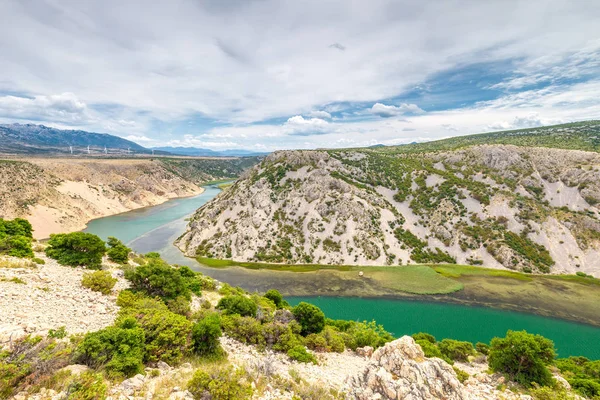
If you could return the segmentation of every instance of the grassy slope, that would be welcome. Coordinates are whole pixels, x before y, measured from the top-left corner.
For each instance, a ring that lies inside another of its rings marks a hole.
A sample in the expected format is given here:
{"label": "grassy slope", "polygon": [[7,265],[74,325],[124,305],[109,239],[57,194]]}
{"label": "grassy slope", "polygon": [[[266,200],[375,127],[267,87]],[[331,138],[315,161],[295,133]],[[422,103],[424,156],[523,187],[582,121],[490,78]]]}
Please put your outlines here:
{"label": "grassy slope", "polygon": [[[573,275],[540,275],[462,265],[418,265],[387,267],[373,267],[318,265],[292,265],[257,263],[239,263],[227,260],[203,259],[197,260],[207,266],[222,268],[241,268],[249,281],[262,282],[255,290],[264,290],[275,287],[287,296],[340,296],[413,298],[417,296],[422,299],[451,302],[469,305],[476,305],[531,313],[587,323],[600,326],[600,316],[597,312],[597,306],[600,302],[600,279],[582,277]],[[358,271],[363,271],[364,276],[359,276]]]}
{"label": "grassy slope", "polygon": [[[600,288],[600,279],[570,275],[535,275],[503,270],[464,265],[449,264],[369,267],[355,266],[307,264],[283,264],[240,262],[199,257],[198,261],[204,265],[215,268],[240,267],[253,270],[264,270],[284,272],[306,273],[321,271],[334,271],[341,274],[347,279],[372,279],[379,285],[393,291],[414,294],[445,294],[460,291],[464,286],[459,279],[463,277],[476,277],[491,280],[498,278],[526,282],[542,279],[549,279]],[[363,277],[359,276],[358,271],[363,271]]]}
{"label": "grassy slope", "polygon": [[533,128],[516,130],[494,132],[454,137],[436,141],[399,146],[384,147],[372,149],[374,151],[394,153],[414,153],[449,150],[453,150],[475,145],[492,144],[507,144],[521,146],[556,148],[600,152],[600,121],[585,121],[566,124]]}

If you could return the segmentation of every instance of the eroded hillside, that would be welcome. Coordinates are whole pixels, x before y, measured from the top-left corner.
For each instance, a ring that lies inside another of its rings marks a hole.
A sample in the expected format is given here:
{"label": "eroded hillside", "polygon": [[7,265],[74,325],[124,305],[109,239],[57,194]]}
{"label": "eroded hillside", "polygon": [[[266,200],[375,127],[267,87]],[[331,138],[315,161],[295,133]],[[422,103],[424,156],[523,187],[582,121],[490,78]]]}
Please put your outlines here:
{"label": "eroded hillside", "polygon": [[250,261],[368,265],[391,265],[413,263],[460,263],[537,272],[584,272],[600,275],[600,224],[597,205],[600,201],[600,155],[592,152],[504,145],[482,145],[454,151],[414,154],[364,149],[337,151],[297,151],[272,154],[216,199],[198,210],[178,244],[188,255]]}
{"label": "eroded hillside", "polygon": [[183,160],[179,161],[140,159],[44,159],[40,158],[17,161],[0,161],[0,216],[7,218],[22,217],[29,219],[35,230],[35,238],[46,238],[49,234],[83,229],[89,220],[138,208],[160,204],[172,198],[193,195],[201,193],[200,183],[215,179],[230,178],[239,174],[246,164],[235,160]]}

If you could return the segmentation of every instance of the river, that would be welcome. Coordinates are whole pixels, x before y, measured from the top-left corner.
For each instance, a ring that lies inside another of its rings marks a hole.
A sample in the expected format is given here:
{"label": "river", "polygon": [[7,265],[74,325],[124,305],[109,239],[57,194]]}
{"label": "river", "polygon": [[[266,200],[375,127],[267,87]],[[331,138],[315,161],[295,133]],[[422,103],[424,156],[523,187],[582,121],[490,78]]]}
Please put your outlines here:
{"label": "river", "polygon": [[[421,301],[388,299],[372,299],[352,297],[289,297],[290,303],[295,304],[301,301],[309,301],[321,307],[328,317],[337,319],[376,320],[397,336],[419,332],[428,332],[440,339],[447,337],[462,340],[489,342],[493,336],[504,336],[508,329],[519,330],[540,334],[553,340],[560,356],[581,355],[594,359],[600,359],[600,328],[588,325],[523,313],[479,307]],[[105,239],[109,236],[115,236],[137,252],[144,253],[156,251],[171,263],[189,266],[214,278],[251,291],[272,287],[283,290],[298,281],[305,285],[307,279],[316,279],[313,275],[287,272],[255,271],[238,268],[216,269],[205,267],[194,260],[186,257],[172,244],[185,230],[187,223],[186,219],[198,208],[216,196],[221,190],[214,185],[207,185],[204,192],[198,196],[171,200],[160,205],[136,210],[91,221],[85,231],[96,234]]]}

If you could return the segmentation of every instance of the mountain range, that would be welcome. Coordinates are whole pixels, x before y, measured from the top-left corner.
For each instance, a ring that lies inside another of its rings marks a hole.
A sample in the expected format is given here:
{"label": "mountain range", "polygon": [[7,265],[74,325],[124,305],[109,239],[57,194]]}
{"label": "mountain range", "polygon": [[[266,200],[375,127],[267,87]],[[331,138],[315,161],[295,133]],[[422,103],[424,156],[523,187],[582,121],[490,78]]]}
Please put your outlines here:
{"label": "mountain range", "polygon": [[94,154],[98,155],[106,153],[111,155],[120,154],[149,154],[215,157],[251,157],[265,155],[269,153],[261,153],[244,150],[233,150],[215,151],[208,149],[185,147],[164,147],[146,148],[132,141],[111,134],[89,132],[81,130],[63,130],[35,124],[16,124],[0,124],[0,153],[15,154]]}
{"label": "mountain range", "polygon": [[267,152],[255,152],[247,150],[240,149],[236,149],[217,151],[212,150],[208,149],[191,147],[167,147],[154,147],[151,149],[167,152],[171,154],[190,156],[203,156],[226,157],[236,157],[259,156],[267,155]]}

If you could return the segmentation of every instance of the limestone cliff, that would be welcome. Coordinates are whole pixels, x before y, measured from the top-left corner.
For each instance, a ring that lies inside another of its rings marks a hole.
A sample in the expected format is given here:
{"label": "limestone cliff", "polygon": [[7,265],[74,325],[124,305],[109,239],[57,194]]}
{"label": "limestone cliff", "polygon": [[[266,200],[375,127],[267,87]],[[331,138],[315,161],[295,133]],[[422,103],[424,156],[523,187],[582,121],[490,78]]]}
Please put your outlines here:
{"label": "limestone cliff", "polygon": [[600,276],[600,225],[598,204],[600,200],[600,155],[594,152],[501,145],[482,145],[459,150],[424,153],[406,153],[383,149],[365,149],[326,151],[283,151],[272,154],[237,181],[235,185],[198,210],[178,244],[188,255],[231,259],[241,261],[370,265],[391,265],[413,263],[455,263],[538,272],[584,272]]}

